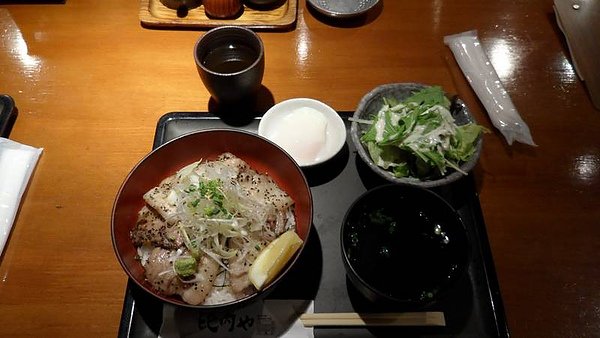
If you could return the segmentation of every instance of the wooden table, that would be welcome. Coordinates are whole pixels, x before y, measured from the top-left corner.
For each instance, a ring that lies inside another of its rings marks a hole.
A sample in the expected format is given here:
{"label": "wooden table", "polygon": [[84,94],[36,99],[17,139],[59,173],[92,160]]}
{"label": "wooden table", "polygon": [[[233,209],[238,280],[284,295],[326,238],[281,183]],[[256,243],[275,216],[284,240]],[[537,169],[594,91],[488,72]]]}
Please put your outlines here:
{"label": "wooden table", "polygon": [[[464,99],[480,123],[494,130],[484,138],[484,150],[475,174],[511,333],[516,337],[578,337],[598,335],[600,328],[600,111],[593,108],[583,83],[578,79],[561,33],[555,21],[551,0],[513,1],[386,1],[360,22],[332,22],[318,17],[300,0],[296,25],[287,31],[260,31],[266,50],[266,70],[263,83],[275,102],[294,97],[313,97],[339,110],[353,110],[362,96],[376,85],[392,82],[419,82],[440,85]],[[0,337],[113,337],[117,334],[127,279],[114,254],[110,237],[110,217],[113,200],[122,180],[136,162],[150,150],[158,117],[170,111],[207,111],[209,97],[196,72],[191,51],[202,30],[149,29],[140,25],[137,1],[67,0],[66,4],[0,4],[0,93],[12,95],[20,111],[10,138],[45,149],[23,202],[0,264]],[[445,35],[477,29],[484,48],[539,147],[506,144],[491,122],[442,40]]]}

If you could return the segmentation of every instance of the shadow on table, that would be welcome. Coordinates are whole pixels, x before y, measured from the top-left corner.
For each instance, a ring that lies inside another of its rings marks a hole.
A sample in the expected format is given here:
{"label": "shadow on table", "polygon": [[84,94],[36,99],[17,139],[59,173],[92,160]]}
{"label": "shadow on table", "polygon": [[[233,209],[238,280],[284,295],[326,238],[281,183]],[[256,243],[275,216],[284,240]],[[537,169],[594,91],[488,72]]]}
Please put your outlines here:
{"label": "shadow on table", "polygon": [[263,85],[259,90],[256,96],[234,104],[223,104],[216,102],[214,98],[211,97],[208,104],[208,111],[217,116],[226,124],[233,127],[241,127],[250,124],[255,118],[264,114],[268,109],[274,105],[274,98],[270,90]]}

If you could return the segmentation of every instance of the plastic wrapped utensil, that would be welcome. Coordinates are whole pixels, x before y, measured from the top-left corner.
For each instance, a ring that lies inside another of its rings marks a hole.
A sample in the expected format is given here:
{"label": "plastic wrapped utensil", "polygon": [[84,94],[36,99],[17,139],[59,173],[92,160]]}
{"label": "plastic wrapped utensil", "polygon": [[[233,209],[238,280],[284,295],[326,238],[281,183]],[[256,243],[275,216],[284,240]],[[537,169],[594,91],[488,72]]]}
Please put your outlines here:
{"label": "plastic wrapped utensil", "polygon": [[23,194],[28,184],[29,180],[43,149],[29,146],[4,138],[0,138],[0,254],[1,254],[8,239]]}
{"label": "plastic wrapped utensil", "polygon": [[509,95],[504,88],[496,72],[480,44],[476,30],[456,34],[444,37],[444,43],[451,49],[458,64],[469,83],[486,109],[493,124],[503,135],[509,145],[515,141],[535,146],[529,128],[517,111]]}

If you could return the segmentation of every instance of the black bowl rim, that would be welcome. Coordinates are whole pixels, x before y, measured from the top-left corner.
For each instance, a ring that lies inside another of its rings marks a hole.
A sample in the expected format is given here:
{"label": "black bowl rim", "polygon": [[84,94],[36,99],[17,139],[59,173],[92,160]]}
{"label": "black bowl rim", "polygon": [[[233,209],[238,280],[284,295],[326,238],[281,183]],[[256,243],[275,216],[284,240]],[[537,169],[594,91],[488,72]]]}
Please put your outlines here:
{"label": "black bowl rim", "polygon": [[[351,139],[361,158],[373,172],[390,182],[407,184],[417,186],[428,188],[442,186],[456,181],[465,176],[465,175],[457,171],[452,172],[434,180],[421,180],[417,178],[399,178],[394,176],[388,171],[377,166],[373,161],[360,140],[358,122],[352,121],[350,133]],[[424,88],[432,86],[428,84],[407,82],[408,83],[391,83],[380,85],[374,88],[362,97],[353,115],[354,119],[360,118],[360,115],[370,103],[379,98],[382,94],[390,91],[396,88],[404,87]],[[459,167],[468,173],[477,165],[482,151],[483,139],[480,134],[477,142],[475,154],[466,162]],[[464,114],[469,121],[476,123],[476,121],[469,109],[463,101],[457,98],[456,103],[461,107],[460,112]]]}
{"label": "black bowl rim", "polygon": [[[368,190],[359,196],[350,206],[344,216],[340,231],[340,241],[342,260],[348,274],[355,278],[360,282],[361,286],[367,288],[371,293],[375,294],[378,298],[394,304],[399,304],[419,306],[425,306],[439,301],[452,286],[465,275],[469,268],[472,258],[472,245],[470,237],[462,218],[456,209],[447,201],[438,194],[426,188],[408,184],[400,183],[387,183]],[[450,212],[456,219],[465,236],[466,246],[465,259],[459,267],[459,272],[452,278],[443,283],[435,298],[429,301],[424,301],[409,299],[401,299],[387,295],[372,286],[361,278],[348,259],[346,252],[344,237],[346,225],[350,215],[357,205],[374,194],[382,193],[382,191],[391,190],[396,190],[398,189],[409,189],[422,192],[426,195],[428,195],[441,202]]]}
{"label": "black bowl rim", "polygon": [[[147,294],[163,302],[171,305],[199,310],[214,311],[231,309],[241,307],[254,301],[262,298],[268,295],[291,269],[295,265],[305,248],[311,232],[313,231],[313,216],[314,210],[312,193],[306,177],[304,173],[296,161],[279,146],[273,142],[255,133],[244,130],[229,128],[209,128],[185,133],[168,141],[153,149],[139,160],[131,169],[121,184],[114,200],[111,212],[111,221],[110,228],[113,250],[118,260],[121,267],[128,277],[132,281]],[[309,208],[306,237],[302,245],[291,260],[286,265],[276,278],[271,281],[265,288],[247,296],[227,303],[207,305],[194,305],[186,303],[182,301],[175,301],[167,296],[161,295],[151,289],[144,283],[140,283],[132,274],[127,267],[117,247],[114,229],[114,217],[117,207],[117,203],[127,182],[133,174],[141,165],[162,148],[172,143],[177,142],[184,138],[201,133],[213,133],[215,132],[225,132],[246,134],[246,135],[257,138],[275,147],[286,157],[292,162],[301,176],[308,193]]]}

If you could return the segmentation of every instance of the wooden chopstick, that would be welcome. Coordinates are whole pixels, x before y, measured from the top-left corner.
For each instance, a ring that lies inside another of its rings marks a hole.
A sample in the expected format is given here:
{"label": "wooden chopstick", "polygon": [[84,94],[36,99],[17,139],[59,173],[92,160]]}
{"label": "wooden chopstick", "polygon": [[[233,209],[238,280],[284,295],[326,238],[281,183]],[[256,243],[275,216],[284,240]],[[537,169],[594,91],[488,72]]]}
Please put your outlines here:
{"label": "wooden chopstick", "polygon": [[403,312],[401,313],[306,313],[301,315],[300,318],[305,327],[326,326],[446,326],[444,312]]}

